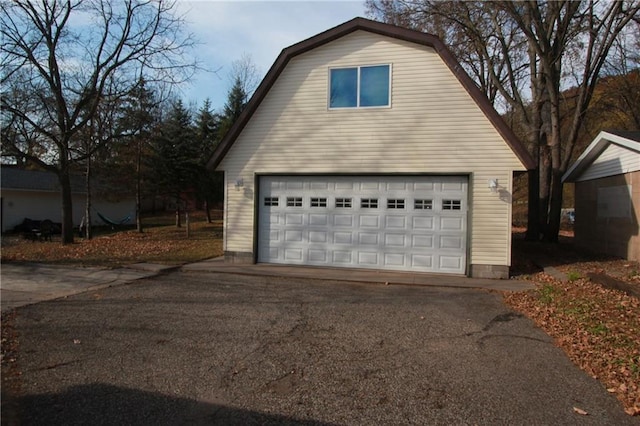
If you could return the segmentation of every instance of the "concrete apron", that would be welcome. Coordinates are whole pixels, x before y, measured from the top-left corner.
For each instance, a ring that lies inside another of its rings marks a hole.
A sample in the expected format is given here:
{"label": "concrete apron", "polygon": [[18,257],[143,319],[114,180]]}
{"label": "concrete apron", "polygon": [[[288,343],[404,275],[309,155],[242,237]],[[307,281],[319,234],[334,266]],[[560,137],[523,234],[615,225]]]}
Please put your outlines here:
{"label": "concrete apron", "polygon": [[219,257],[182,266],[181,270],[187,272],[202,272],[240,274],[258,276],[268,276],[343,281],[377,283],[387,285],[397,284],[402,285],[413,285],[443,287],[472,288],[499,291],[521,291],[535,289],[534,283],[518,280],[479,279],[456,275],[449,275],[422,273],[345,268],[301,266],[266,264],[241,264],[225,263],[223,258]]}

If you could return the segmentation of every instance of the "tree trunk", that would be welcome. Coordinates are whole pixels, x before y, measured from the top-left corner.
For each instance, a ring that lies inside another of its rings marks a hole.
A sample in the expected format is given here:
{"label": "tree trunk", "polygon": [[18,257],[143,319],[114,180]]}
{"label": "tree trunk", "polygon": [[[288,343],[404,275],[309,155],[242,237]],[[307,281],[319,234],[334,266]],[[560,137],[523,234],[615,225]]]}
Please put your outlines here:
{"label": "tree trunk", "polygon": [[68,173],[68,168],[62,168],[58,174],[59,181],[61,186],[62,210],[62,244],[70,244],[74,242],[73,227],[73,218],[72,195],[69,172]]}
{"label": "tree trunk", "polygon": [[556,144],[551,147],[552,170],[551,185],[550,202],[548,220],[548,231],[545,237],[545,241],[550,242],[557,242],[560,228],[560,224],[562,203],[563,191],[561,161],[560,144]]}
{"label": "tree trunk", "polygon": [[138,232],[141,233],[143,232],[143,226],[141,216],[141,162],[142,150],[141,146],[142,142],[140,140],[137,142],[136,163],[136,204],[135,208],[136,218],[136,227]]}
{"label": "tree trunk", "polygon": [[539,162],[539,193],[538,197],[539,199],[538,212],[540,231],[543,235],[547,235],[547,230],[549,206],[549,193],[551,173],[551,168],[549,152],[549,146],[545,144],[541,146]]}
{"label": "tree trunk", "polygon": [[83,221],[84,227],[84,235],[85,239],[89,240],[92,238],[91,215],[91,181],[90,183],[91,175],[91,160],[90,155],[87,159],[86,174],[86,195],[85,216],[85,220]]}
{"label": "tree trunk", "polygon": [[539,167],[528,171],[528,202],[527,225],[527,230],[525,239],[529,241],[539,241],[540,239],[539,193]]}
{"label": "tree trunk", "polygon": [[207,223],[212,223],[209,201],[205,199],[204,203],[204,207],[206,214]]}
{"label": "tree trunk", "polygon": [[180,198],[178,197],[180,196],[176,197],[176,206],[175,215],[176,223],[176,227],[179,228],[181,227],[180,208],[180,203],[179,205]]}

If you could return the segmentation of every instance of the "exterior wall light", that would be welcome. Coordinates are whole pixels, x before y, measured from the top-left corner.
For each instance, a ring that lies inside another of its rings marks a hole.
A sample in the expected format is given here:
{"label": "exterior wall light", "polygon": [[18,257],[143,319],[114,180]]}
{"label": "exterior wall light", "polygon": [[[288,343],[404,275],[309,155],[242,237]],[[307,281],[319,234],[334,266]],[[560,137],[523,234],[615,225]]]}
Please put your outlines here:
{"label": "exterior wall light", "polygon": [[498,179],[490,179],[488,182],[488,186],[490,190],[492,193],[496,193],[498,189]]}
{"label": "exterior wall light", "polygon": [[235,182],[235,187],[238,188],[245,186],[242,178],[237,178]]}

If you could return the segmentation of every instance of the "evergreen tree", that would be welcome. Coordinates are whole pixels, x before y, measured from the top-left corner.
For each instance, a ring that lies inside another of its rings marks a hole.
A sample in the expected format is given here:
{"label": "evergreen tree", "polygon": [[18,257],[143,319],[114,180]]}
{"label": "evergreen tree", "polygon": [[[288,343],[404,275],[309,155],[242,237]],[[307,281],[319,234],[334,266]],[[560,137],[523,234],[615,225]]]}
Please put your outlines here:
{"label": "evergreen tree", "polygon": [[189,111],[183,105],[179,99],[173,104],[166,120],[159,126],[159,130],[153,142],[153,154],[152,161],[154,184],[159,193],[170,197],[175,201],[176,209],[176,226],[181,227],[179,215],[185,192],[192,191],[198,186],[198,179],[201,169],[198,145],[195,140],[195,134]]}
{"label": "evergreen tree", "polygon": [[222,201],[223,197],[223,179],[221,174],[213,171],[207,170],[206,165],[207,161],[212,155],[217,145],[221,122],[220,116],[212,112],[210,100],[206,99],[198,114],[195,125],[195,139],[199,152],[199,166],[200,170],[196,194],[199,200],[203,202],[208,222],[211,223],[210,208],[211,204]]}
{"label": "evergreen tree", "polygon": [[138,83],[131,91],[125,100],[122,118],[119,123],[119,131],[125,135],[123,144],[121,144],[115,167],[126,169],[126,173],[115,173],[120,176],[131,176],[130,170],[135,170],[135,183],[126,182],[126,186],[130,187],[135,186],[136,198],[136,225],[138,232],[143,232],[141,205],[145,184],[149,169],[144,159],[150,155],[150,144],[152,135],[159,122],[159,103],[153,91],[147,87],[146,82],[142,77]]}
{"label": "evergreen tree", "polygon": [[228,97],[223,109],[222,120],[220,131],[220,139],[222,139],[243,111],[248,101],[248,95],[244,88],[244,85],[240,77],[241,76],[236,76],[232,87],[228,94]]}

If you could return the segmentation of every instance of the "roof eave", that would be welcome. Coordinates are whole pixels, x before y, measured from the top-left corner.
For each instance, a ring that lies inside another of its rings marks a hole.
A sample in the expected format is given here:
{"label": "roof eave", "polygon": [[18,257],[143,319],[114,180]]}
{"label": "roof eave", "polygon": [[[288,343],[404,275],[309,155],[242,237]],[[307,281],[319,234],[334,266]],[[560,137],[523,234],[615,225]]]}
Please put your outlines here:
{"label": "roof eave", "polygon": [[640,150],[640,142],[634,140],[609,131],[601,131],[566,172],[562,177],[562,182],[575,182],[580,176],[611,143],[617,144],[636,151]]}

